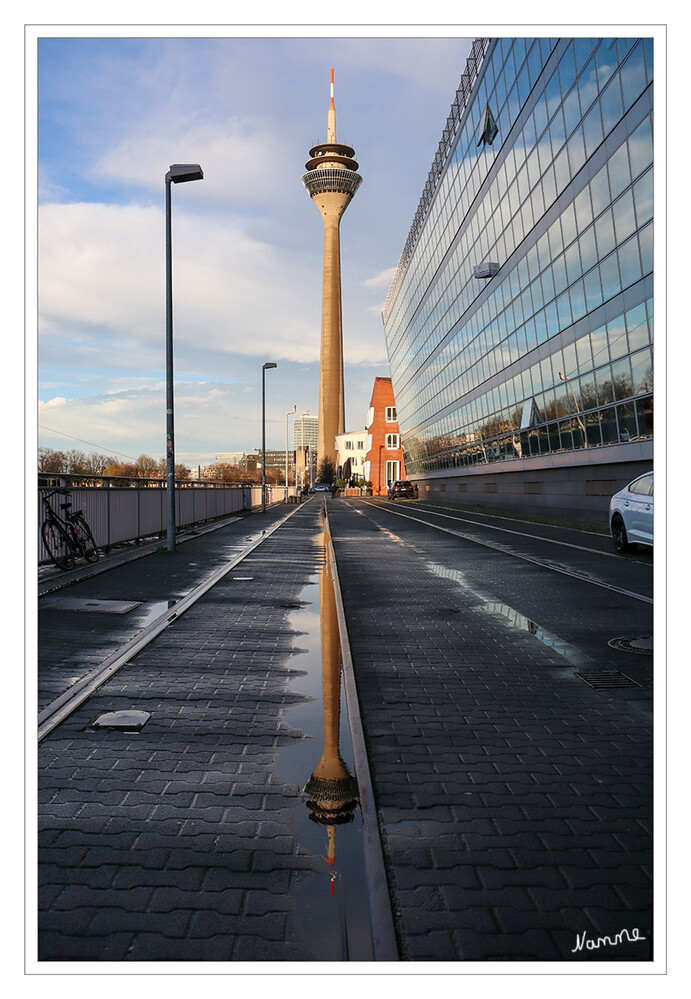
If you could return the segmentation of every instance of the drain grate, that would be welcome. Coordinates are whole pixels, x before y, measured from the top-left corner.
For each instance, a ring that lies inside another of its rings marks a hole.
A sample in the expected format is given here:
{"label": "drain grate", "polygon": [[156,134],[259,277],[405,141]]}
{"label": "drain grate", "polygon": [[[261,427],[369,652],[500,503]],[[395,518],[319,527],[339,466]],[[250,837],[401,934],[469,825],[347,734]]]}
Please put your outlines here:
{"label": "drain grate", "polygon": [[629,687],[641,687],[641,685],[624,674],[618,671],[592,671],[588,672],[578,672],[574,674],[582,679],[594,689],[613,689]]}
{"label": "drain grate", "polygon": [[653,655],[653,639],[652,635],[644,635],[631,638],[621,637],[615,638],[607,642],[609,646],[623,651],[646,655]]}

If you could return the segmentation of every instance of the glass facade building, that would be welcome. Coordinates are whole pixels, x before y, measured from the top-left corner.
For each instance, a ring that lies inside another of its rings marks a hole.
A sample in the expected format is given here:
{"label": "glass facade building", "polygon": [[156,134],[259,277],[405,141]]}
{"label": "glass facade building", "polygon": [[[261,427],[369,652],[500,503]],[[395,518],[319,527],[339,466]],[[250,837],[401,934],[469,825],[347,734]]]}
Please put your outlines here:
{"label": "glass facade building", "polygon": [[653,40],[649,38],[500,38],[475,41],[382,315],[408,476],[430,480],[499,472],[628,463],[646,470],[652,462],[653,364]]}

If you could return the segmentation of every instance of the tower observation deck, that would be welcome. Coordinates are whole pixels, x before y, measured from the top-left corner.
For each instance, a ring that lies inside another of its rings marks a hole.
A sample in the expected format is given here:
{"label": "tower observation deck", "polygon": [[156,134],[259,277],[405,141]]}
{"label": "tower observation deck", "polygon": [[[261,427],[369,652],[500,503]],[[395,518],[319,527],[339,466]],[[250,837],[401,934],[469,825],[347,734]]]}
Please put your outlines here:
{"label": "tower observation deck", "polygon": [[343,369],[340,245],[340,219],[362,182],[353,148],[337,141],[334,99],[334,73],[331,69],[331,96],[327,126],[327,141],[311,147],[302,182],[322,217],[324,224],[324,251],[319,393],[317,461],[329,456],[337,465],[336,435],[345,431],[345,417]]}

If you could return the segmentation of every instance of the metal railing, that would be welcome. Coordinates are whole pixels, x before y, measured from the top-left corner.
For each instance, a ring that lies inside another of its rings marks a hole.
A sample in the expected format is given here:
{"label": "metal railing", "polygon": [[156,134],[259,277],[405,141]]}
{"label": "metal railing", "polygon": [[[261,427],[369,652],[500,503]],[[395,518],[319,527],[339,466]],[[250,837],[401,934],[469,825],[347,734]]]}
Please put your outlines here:
{"label": "metal railing", "polygon": [[[69,488],[72,510],[82,510],[92,530],[97,547],[101,550],[140,539],[165,535],[167,527],[166,484],[163,479],[130,479],[101,476],[39,473],[38,520],[38,535],[45,515],[41,497],[53,488]],[[182,528],[261,507],[261,485],[182,481],[175,487],[176,527]],[[286,501],[286,486],[266,486],[266,506]],[[39,562],[47,561],[39,536]],[[294,495],[299,491],[292,485],[287,491],[288,495]],[[57,496],[52,501],[55,511],[60,513]]]}

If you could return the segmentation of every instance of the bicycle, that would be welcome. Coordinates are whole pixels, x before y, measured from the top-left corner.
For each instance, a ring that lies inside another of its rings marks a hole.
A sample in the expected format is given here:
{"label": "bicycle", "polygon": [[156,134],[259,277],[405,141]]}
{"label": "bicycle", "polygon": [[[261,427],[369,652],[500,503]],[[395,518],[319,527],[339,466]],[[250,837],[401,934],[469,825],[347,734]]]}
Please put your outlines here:
{"label": "bicycle", "polygon": [[73,568],[75,557],[83,557],[88,562],[98,562],[99,554],[91,530],[81,511],[71,511],[71,502],[60,503],[60,508],[64,511],[64,517],[60,517],[49,503],[52,496],[59,495],[70,496],[68,489],[55,489],[43,495],[42,500],[45,509],[46,517],[42,524],[41,533],[44,545],[52,562],[59,568],[66,570]]}

